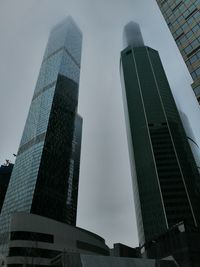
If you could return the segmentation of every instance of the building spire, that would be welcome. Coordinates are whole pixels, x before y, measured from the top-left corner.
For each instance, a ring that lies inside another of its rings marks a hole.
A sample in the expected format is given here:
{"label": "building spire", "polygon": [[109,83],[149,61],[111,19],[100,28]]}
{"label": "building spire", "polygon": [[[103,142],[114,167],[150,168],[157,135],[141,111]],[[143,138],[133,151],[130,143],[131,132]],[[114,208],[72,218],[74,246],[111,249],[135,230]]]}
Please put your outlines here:
{"label": "building spire", "polygon": [[127,46],[138,47],[143,47],[144,45],[144,43],[141,31],[139,26],[140,25],[132,21],[129,22],[129,23],[125,25],[123,33],[123,45],[125,49]]}

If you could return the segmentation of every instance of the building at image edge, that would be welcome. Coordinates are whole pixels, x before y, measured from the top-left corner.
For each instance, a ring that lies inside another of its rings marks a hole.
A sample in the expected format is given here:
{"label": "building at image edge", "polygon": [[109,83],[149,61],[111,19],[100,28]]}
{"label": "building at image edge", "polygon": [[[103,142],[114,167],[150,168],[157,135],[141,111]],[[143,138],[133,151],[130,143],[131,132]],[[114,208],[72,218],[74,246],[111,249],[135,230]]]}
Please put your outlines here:
{"label": "building at image edge", "polygon": [[183,58],[194,81],[192,87],[199,103],[200,103],[200,0],[183,0],[179,1],[171,0],[156,0],[160,9],[176,43],[181,53]]}

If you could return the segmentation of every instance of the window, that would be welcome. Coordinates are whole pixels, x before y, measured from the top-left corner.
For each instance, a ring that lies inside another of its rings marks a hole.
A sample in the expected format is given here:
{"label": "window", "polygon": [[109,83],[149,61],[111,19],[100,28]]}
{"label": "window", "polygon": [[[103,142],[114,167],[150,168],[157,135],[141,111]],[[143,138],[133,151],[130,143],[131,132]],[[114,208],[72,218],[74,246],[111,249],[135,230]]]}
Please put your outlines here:
{"label": "window", "polygon": [[190,45],[188,45],[184,50],[185,53],[187,54],[191,52],[192,50],[192,46]]}
{"label": "window", "polygon": [[9,252],[9,256],[16,256],[33,257],[48,258],[52,258],[57,256],[57,255],[61,253],[62,252],[52,250],[36,248],[22,247],[10,247]]}
{"label": "window", "polygon": [[196,96],[200,95],[200,86],[196,86],[198,87],[194,88],[194,92]]}
{"label": "window", "polygon": [[198,59],[197,55],[193,55],[193,56],[189,58],[189,61],[191,64],[198,60]]}
{"label": "window", "polygon": [[187,56],[188,57],[192,56],[194,54],[200,49],[200,45],[198,46],[190,52]]}
{"label": "window", "polygon": [[174,11],[183,4],[181,0],[172,10],[173,11]]}
{"label": "window", "polygon": [[196,70],[196,73],[198,77],[200,74],[200,68],[199,66]]}
{"label": "window", "polygon": [[188,19],[194,14],[194,13],[198,11],[198,9],[196,8],[185,18]]}
{"label": "window", "polygon": [[10,233],[12,234],[11,235],[10,240],[23,240],[38,241],[42,242],[53,243],[54,241],[54,236],[49,234],[39,233],[34,232],[18,231],[14,231]]}

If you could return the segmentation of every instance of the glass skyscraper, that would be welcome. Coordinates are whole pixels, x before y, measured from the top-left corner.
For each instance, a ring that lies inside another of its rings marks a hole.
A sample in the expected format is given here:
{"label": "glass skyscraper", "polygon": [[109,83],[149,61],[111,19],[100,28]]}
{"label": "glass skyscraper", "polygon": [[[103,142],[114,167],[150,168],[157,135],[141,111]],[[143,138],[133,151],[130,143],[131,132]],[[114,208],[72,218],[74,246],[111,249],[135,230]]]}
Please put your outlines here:
{"label": "glass skyscraper", "polygon": [[156,0],[164,17],[171,32],[176,42],[185,62],[192,77],[194,81],[192,85],[195,95],[200,103],[200,0]]}
{"label": "glass skyscraper", "polygon": [[189,228],[194,229],[200,225],[200,176],[189,144],[173,97],[158,53],[157,51],[144,45],[141,33],[138,25],[134,23],[130,23],[124,28],[125,44],[126,48],[121,52],[121,74],[122,78],[124,103],[131,168],[132,168],[133,184],[138,228],[140,245],[142,246],[146,243],[156,238],[167,231],[176,224],[183,221]]}
{"label": "glass skyscraper", "polygon": [[8,231],[10,220],[10,214],[21,211],[40,215],[73,225],[76,225],[76,214],[77,204],[78,184],[82,123],[82,119],[77,113],[80,69],[82,40],[82,34],[72,19],[69,17],[54,28],[51,32],[42,63],[24,130],[18,152],[15,165],[12,174],[0,217],[0,234],[1,252],[6,251],[6,243],[8,239]]}

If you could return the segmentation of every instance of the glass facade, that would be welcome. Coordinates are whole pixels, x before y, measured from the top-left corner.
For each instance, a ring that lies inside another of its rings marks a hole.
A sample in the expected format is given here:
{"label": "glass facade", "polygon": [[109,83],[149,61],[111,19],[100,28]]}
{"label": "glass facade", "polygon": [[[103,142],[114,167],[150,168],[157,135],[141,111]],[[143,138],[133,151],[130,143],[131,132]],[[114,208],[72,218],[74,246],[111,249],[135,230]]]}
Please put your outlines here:
{"label": "glass facade", "polygon": [[68,184],[67,201],[66,200],[67,206],[67,211],[68,217],[74,224],[75,226],[76,220],[77,210],[78,190],[79,177],[80,163],[81,148],[82,132],[82,118],[78,115],[77,114],[75,121],[75,126],[73,138],[72,149],[72,155],[70,161],[70,169],[69,173],[70,173],[68,180]]}
{"label": "glass facade", "polygon": [[0,213],[1,211],[5,197],[9,183],[12,171],[14,165],[10,163],[7,164],[9,165],[1,165],[0,168]]}
{"label": "glass facade", "polygon": [[185,129],[186,135],[192,151],[193,153],[194,158],[196,162],[197,167],[200,174],[200,149],[197,143],[195,138],[189,121],[186,115],[187,114],[185,114],[179,110],[179,113]]}
{"label": "glass facade", "polygon": [[142,245],[165,232],[175,224],[183,221],[192,227],[199,226],[200,220],[200,211],[198,203],[200,199],[200,179],[197,167],[190,147],[174,100],[159,56],[158,52],[151,48],[145,46],[139,47],[129,46],[121,52],[121,70],[125,113],[130,156],[132,168],[133,184],[140,245]]}
{"label": "glass facade", "polygon": [[[22,211],[29,212],[55,219],[70,224],[75,225],[76,221],[77,195],[78,187],[78,177],[74,178],[75,186],[72,185],[73,181],[70,177],[71,162],[73,158],[75,148],[73,144],[76,133],[76,128],[78,97],[78,90],[80,71],[81,52],[82,40],[82,34],[79,29],[70,17],[69,17],[54,28],[51,33],[49,39],[41,67],[29,112],[22,137],[13,171],[5,200],[3,206],[0,218],[0,239],[1,247],[0,251],[5,252],[11,213]],[[81,127],[79,127],[79,138],[76,142],[81,142]],[[72,202],[72,194],[74,197],[74,204],[68,205],[67,202]],[[76,153],[80,154],[80,143],[77,147]],[[79,169],[79,158],[77,164]],[[75,173],[79,176],[79,171]]]}
{"label": "glass facade", "polygon": [[194,81],[192,85],[195,95],[200,103],[200,0],[156,0],[164,17],[173,36],[177,44],[185,62]]}

